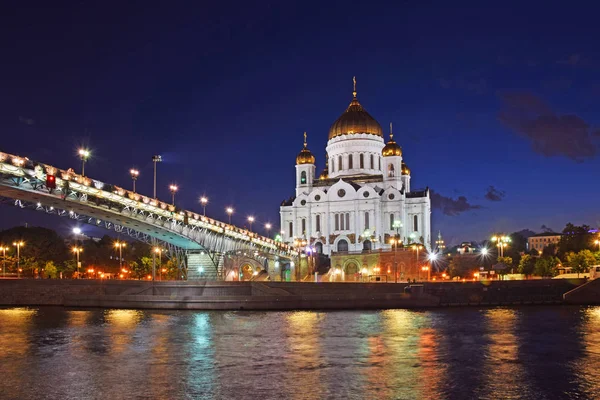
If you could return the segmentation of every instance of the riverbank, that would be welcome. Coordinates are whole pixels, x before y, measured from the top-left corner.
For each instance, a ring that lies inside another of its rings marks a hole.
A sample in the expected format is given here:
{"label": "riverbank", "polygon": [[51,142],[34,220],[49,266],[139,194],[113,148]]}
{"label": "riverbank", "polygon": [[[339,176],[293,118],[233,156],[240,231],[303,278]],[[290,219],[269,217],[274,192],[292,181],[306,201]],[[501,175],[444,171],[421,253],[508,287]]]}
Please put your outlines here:
{"label": "riverbank", "polygon": [[184,282],[174,281],[162,282],[130,281],[68,280],[8,280],[0,280],[0,306],[36,306],[49,305],[71,307],[88,307],[156,309],[241,310],[373,309],[398,308],[423,308],[457,306],[481,306],[539,304],[565,304],[564,294],[580,287],[585,280],[484,281],[480,282],[430,282],[418,284],[397,283],[316,283],[294,282]]}

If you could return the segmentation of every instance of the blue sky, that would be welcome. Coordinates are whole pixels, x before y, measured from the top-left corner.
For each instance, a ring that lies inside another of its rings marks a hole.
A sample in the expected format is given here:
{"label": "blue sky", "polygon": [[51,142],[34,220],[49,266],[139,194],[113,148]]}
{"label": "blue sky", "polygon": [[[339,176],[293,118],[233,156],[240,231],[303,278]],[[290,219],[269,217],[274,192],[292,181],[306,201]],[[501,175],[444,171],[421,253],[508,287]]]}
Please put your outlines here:
{"label": "blue sky", "polygon": [[[437,194],[431,224],[451,242],[484,238],[494,231],[537,230],[544,224],[559,231],[568,221],[600,226],[598,175],[600,56],[597,47],[597,5],[556,2],[472,2],[410,1],[360,3],[360,8],[348,2],[223,2],[218,4],[143,2],[114,3],[82,1],[64,7],[39,3],[7,5],[0,18],[0,41],[4,50],[0,70],[0,112],[1,150],[65,167],[79,167],[74,151],[81,143],[92,148],[93,156],[85,170],[96,178],[124,186],[130,185],[128,171],[133,165],[142,170],[137,190],[152,194],[152,154],[161,153],[166,161],[159,168],[159,197],[169,199],[168,183],[179,183],[178,203],[185,208],[201,210],[196,198],[205,193],[210,199],[208,214],[225,220],[224,207],[235,207],[234,221],[241,225],[251,213],[260,221],[278,223],[278,204],[294,192],[294,159],[302,146],[302,132],[308,131],[309,148],[317,155],[318,172],[323,168],[328,129],[351,101],[352,76],[357,76],[359,101],[385,128],[391,122],[412,173],[412,188],[429,186]],[[33,213],[4,207],[0,208],[1,228],[21,223],[68,225]]]}

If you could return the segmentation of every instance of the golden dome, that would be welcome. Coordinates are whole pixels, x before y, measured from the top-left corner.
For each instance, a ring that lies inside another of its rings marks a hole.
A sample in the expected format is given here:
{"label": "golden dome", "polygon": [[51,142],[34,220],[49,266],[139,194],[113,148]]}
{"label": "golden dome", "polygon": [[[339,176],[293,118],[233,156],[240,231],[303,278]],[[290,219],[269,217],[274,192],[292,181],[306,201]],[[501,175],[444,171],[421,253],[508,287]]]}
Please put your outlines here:
{"label": "golden dome", "polygon": [[382,152],[383,157],[394,156],[401,156],[402,154],[402,150],[400,146],[393,140],[392,125],[390,122],[390,139],[386,144],[383,149]]}
{"label": "golden dome", "polygon": [[402,162],[401,167],[401,171],[402,175],[410,175],[411,171],[410,170],[406,164],[407,163]]}
{"label": "golden dome", "polygon": [[304,147],[301,151],[297,156],[296,159],[296,163],[297,165],[306,164],[315,164],[315,158],[313,154],[307,148],[307,143],[306,139],[307,135],[305,131],[304,133]]}
{"label": "golden dome", "polygon": [[338,136],[350,134],[356,134],[363,133],[375,135],[383,137],[381,126],[362,106],[357,100],[356,81],[354,78],[354,84],[353,99],[346,110],[331,126],[329,132],[329,140]]}

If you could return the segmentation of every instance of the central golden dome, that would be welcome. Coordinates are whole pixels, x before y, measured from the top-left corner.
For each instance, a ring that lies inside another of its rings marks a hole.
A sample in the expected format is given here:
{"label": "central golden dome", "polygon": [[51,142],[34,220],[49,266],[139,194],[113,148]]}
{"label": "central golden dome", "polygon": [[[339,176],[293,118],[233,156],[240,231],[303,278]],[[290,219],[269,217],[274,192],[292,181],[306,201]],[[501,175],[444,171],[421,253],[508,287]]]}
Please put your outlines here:
{"label": "central golden dome", "polygon": [[357,99],[356,85],[353,94],[353,99],[346,110],[332,125],[329,131],[329,140],[341,135],[365,133],[383,137],[382,129],[380,125],[362,106]]}

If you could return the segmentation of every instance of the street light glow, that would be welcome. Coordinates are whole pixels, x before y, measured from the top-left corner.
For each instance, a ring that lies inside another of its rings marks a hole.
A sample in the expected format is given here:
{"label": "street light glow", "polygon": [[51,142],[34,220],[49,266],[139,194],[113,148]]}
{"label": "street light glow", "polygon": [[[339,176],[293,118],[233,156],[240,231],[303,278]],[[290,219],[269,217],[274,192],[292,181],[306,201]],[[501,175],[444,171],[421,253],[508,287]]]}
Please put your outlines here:
{"label": "street light glow", "polygon": [[227,207],[226,210],[227,213],[231,215],[234,211],[234,209],[230,207]]}
{"label": "street light glow", "polygon": [[90,155],[91,154],[89,150],[88,149],[80,148],[78,151],[79,156],[83,159],[87,159]]}
{"label": "street light glow", "polygon": [[82,232],[81,228],[77,227],[76,227],[74,228],[73,228],[72,232],[76,235],[78,235],[82,233]]}
{"label": "street light glow", "polygon": [[248,221],[251,223],[255,221],[255,218],[252,216],[248,216]]}
{"label": "street light glow", "polygon": [[200,199],[200,203],[203,205],[206,205],[208,202],[208,198],[204,196],[203,195]]}
{"label": "street light glow", "polygon": [[170,191],[173,193],[177,192],[178,190],[178,186],[173,184],[172,183],[169,187]]}

